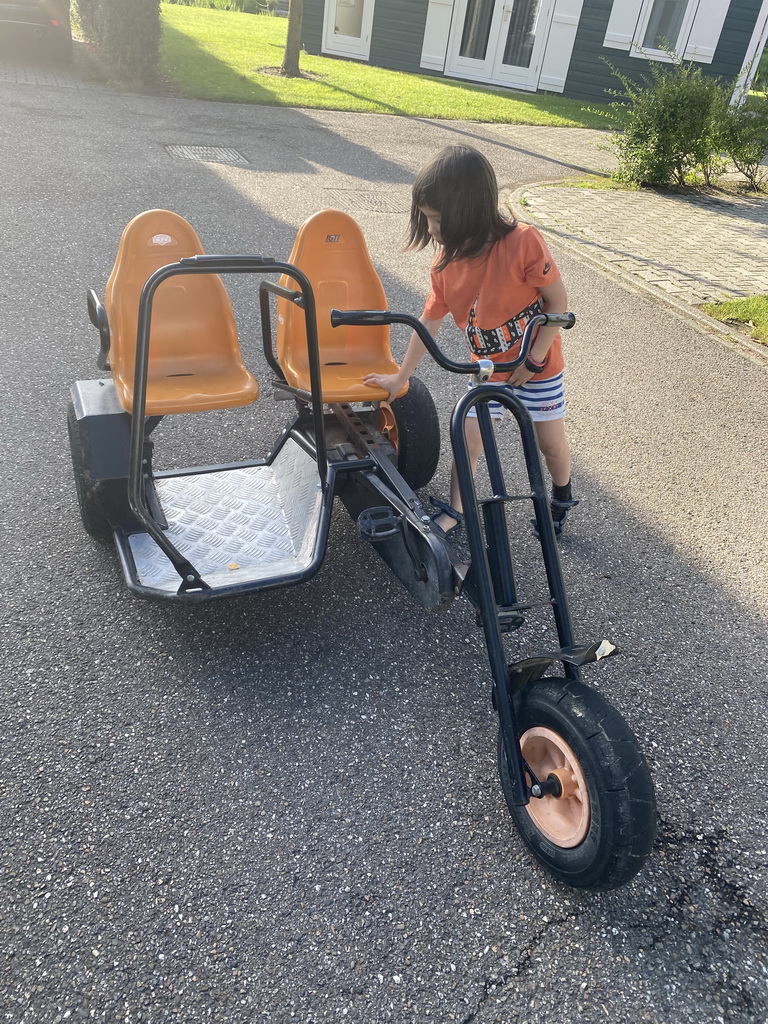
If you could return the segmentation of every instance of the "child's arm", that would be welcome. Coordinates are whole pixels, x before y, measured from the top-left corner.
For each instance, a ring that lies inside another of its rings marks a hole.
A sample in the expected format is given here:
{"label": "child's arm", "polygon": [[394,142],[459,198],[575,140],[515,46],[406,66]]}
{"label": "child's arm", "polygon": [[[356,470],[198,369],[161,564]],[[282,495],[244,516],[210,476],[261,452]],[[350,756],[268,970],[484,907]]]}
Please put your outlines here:
{"label": "child's arm", "polygon": [[[554,282],[539,289],[542,299],[542,308],[544,313],[567,313],[567,293],[561,278]],[[545,358],[560,329],[559,325],[545,325],[539,328],[529,354],[535,362],[542,362]],[[522,364],[510,376],[509,383],[515,385],[523,384],[535,375]]]}
{"label": "child's arm", "polygon": [[[401,391],[427,351],[415,330],[411,336],[405,356],[397,374],[370,374],[363,377],[363,382],[368,385],[381,387],[389,391],[391,399]],[[442,323],[443,318],[433,321],[423,316],[419,320],[434,338],[437,334]]]}

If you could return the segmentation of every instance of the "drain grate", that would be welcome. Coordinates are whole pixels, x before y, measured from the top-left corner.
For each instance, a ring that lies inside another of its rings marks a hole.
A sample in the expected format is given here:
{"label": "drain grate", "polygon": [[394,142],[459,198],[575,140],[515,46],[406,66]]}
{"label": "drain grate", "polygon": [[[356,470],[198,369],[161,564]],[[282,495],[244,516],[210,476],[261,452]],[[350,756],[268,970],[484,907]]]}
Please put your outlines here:
{"label": "drain grate", "polygon": [[325,194],[333,205],[346,212],[351,211],[360,211],[390,213],[407,213],[410,209],[410,194],[391,191],[375,191],[344,189],[326,189]]}
{"label": "drain grate", "polygon": [[196,161],[236,165],[248,165],[249,161],[237,150],[229,147],[208,146],[172,145],[166,145],[165,148],[171,157]]}

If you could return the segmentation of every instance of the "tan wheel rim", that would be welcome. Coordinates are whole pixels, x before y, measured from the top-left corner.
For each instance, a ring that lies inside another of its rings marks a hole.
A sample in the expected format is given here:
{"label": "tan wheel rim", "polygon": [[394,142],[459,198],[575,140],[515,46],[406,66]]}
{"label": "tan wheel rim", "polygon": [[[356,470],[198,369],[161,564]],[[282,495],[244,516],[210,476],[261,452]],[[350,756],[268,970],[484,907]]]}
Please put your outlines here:
{"label": "tan wheel rim", "polygon": [[399,438],[396,420],[391,407],[388,403],[382,402],[379,408],[377,422],[377,429],[386,435],[396,452],[399,450]]}
{"label": "tan wheel rim", "polygon": [[522,734],[520,742],[523,757],[540,782],[545,782],[552,774],[558,779],[563,793],[559,796],[548,795],[541,798],[532,797],[526,809],[539,831],[560,848],[574,848],[584,840],[589,830],[591,814],[588,787],[577,758],[571,748],[552,730],[542,727],[535,727]]}

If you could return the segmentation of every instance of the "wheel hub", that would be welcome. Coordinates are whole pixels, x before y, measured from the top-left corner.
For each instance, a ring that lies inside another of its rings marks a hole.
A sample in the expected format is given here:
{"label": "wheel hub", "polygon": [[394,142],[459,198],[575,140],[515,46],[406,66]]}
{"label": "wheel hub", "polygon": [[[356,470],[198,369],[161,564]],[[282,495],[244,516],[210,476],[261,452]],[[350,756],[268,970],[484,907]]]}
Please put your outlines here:
{"label": "wheel hub", "polygon": [[591,816],[591,808],[588,787],[582,770],[574,752],[556,732],[543,727],[533,727],[522,734],[520,741],[522,756],[538,780],[551,780],[549,788],[554,790],[541,797],[531,799],[526,809],[540,832],[556,845],[562,848],[574,848],[584,841],[589,831]]}
{"label": "wheel hub", "polygon": [[396,451],[398,451],[399,445],[399,438],[397,424],[394,413],[389,403],[382,402],[379,407],[379,411],[377,421],[377,429],[386,436]]}

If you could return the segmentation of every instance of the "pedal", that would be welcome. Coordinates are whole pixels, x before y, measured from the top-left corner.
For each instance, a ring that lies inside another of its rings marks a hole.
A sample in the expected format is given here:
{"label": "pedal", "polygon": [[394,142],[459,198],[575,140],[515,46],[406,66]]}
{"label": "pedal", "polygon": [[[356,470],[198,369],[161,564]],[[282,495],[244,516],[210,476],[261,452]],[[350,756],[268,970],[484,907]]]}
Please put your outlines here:
{"label": "pedal", "polygon": [[[516,610],[500,608],[497,611],[497,616],[499,627],[501,633],[511,633],[521,628],[526,622],[525,618]],[[482,615],[479,609],[476,613],[477,625],[482,628],[483,624]]]}
{"label": "pedal", "polygon": [[401,530],[401,516],[396,513],[388,506],[368,508],[359,514],[357,521],[358,532],[362,539],[375,543],[398,535]]}

